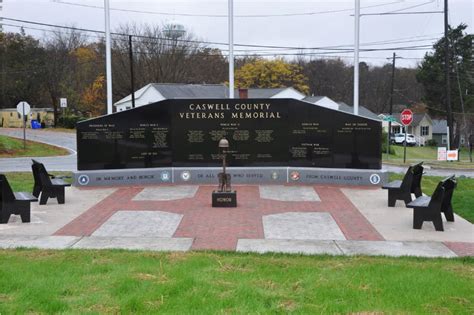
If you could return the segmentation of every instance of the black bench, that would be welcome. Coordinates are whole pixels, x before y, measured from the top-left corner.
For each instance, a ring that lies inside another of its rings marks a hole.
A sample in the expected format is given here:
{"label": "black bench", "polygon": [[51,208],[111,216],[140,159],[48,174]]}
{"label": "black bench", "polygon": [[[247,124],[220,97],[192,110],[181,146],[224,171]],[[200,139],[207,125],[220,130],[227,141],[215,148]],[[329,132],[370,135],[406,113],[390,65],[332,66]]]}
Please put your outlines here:
{"label": "black bench", "polygon": [[8,223],[9,219],[12,214],[20,215],[22,222],[30,222],[30,216],[31,202],[38,201],[38,199],[31,194],[27,192],[13,192],[11,187],[5,175],[0,174],[0,223],[4,224]]}
{"label": "black bench", "polygon": [[413,166],[413,177],[411,189],[411,193],[415,194],[417,198],[423,195],[422,193],[421,184],[422,176],[424,173],[423,161],[419,163],[414,165]]}
{"label": "black bench", "polygon": [[49,198],[56,198],[59,204],[65,204],[65,188],[72,185],[68,183],[61,179],[49,174],[43,164],[33,160],[32,169],[34,180],[35,182],[33,190],[33,195],[37,197],[41,194],[40,201],[40,205],[46,204]]}
{"label": "black bench", "polygon": [[403,200],[405,203],[405,205],[412,201],[411,193],[414,193],[417,197],[422,195],[421,186],[421,180],[423,173],[422,161],[421,163],[409,167],[403,179],[394,181],[382,186],[382,188],[388,190],[388,207],[394,207],[397,200]]}
{"label": "black bench", "polygon": [[454,175],[449,177],[448,177],[439,182],[432,196],[422,196],[417,198],[406,206],[414,209],[413,218],[413,229],[421,229],[422,225],[424,221],[430,221],[434,224],[436,231],[444,231],[441,213],[444,213],[447,221],[454,222],[454,216],[451,201],[454,189],[457,185]]}

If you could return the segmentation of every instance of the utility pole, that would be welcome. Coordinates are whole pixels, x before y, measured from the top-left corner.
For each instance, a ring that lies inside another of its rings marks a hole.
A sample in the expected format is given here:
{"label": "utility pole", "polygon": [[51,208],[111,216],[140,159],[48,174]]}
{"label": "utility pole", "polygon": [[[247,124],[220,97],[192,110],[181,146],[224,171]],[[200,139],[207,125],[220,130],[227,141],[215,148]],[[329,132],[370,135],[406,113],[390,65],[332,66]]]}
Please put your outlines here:
{"label": "utility pole", "polygon": [[105,22],[105,30],[106,52],[106,72],[107,94],[107,114],[113,114],[112,95],[112,79],[111,56],[111,45],[110,22],[110,11],[109,0],[104,0]]}
{"label": "utility pole", "polygon": [[450,57],[449,40],[448,33],[449,29],[448,18],[448,0],[444,0],[444,21],[445,53],[445,83],[446,103],[447,121],[447,125],[449,130],[448,137],[448,150],[451,150],[453,139],[452,134],[454,130],[453,127],[453,120],[451,106],[451,101],[450,90],[451,92],[450,83],[450,75],[449,77],[450,69]]}
{"label": "utility pole", "polygon": [[355,21],[354,44],[354,80],[353,103],[353,112],[357,116],[359,112],[359,36],[360,14],[360,0],[355,0],[355,11],[354,15]]}
{"label": "utility pole", "polygon": [[[389,116],[392,117],[393,109],[393,97],[394,87],[395,67],[396,54],[394,51],[393,55],[392,66],[391,85],[389,113]],[[392,120],[389,120],[388,125],[388,133],[387,152],[387,157],[390,153],[390,148],[391,132],[391,128]]]}
{"label": "utility pole", "polygon": [[[7,46],[6,39],[4,36],[2,42],[3,54],[1,62],[2,75],[2,79],[1,83],[2,87],[2,103],[3,107],[6,107],[6,97],[5,93],[6,79],[6,66],[7,50]],[[2,4],[3,0],[0,0],[0,33],[3,33],[3,21],[1,12],[3,8]]]}
{"label": "utility pole", "polygon": [[132,35],[129,35],[129,52],[130,66],[131,86],[132,107],[133,108],[135,108],[135,98],[134,89],[135,91],[134,84],[134,70],[133,65],[134,67],[133,52],[132,39]]}
{"label": "utility pole", "polygon": [[229,39],[229,93],[229,98],[233,99],[234,97],[234,59],[233,44],[234,46],[233,39],[233,0],[228,0],[228,27],[229,35],[228,33]]}

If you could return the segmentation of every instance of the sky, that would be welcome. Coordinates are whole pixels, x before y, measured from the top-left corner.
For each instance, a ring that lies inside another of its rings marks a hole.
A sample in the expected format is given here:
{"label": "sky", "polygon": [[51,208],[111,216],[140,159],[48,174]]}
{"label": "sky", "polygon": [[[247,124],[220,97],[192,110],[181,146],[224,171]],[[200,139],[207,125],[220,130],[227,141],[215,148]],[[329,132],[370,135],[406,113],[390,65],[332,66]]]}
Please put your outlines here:
{"label": "sky", "polygon": [[[256,53],[271,57],[277,54],[291,59],[294,53],[313,53],[312,58],[333,58],[340,57],[348,63],[353,63],[353,52],[343,53],[346,49],[351,50],[354,44],[354,0],[323,1],[319,0],[296,1],[282,0],[234,0],[234,43],[239,44],[262,45],[301,48],[293,50],[243,47],[235,46],[235,55]],[[441,13],[394,15],[364,15],[368,14],[393,12],[438,12],[444,9],[444,0],[360,0],[361,6],[360,29],[360,41],[362,49],[387,49],[383,51],[366,51],[360,53],[360,60],[373,65],[379,65],[390,62],[394,51],[401,58],[397,60],[397,66],[406,67],[416,67],[433,43],[443,35],[444,27],[444,17]],[[123,24],[132,23],[144,23],[162,25],[169,23],[179,23],[201,40],[224,43],[228,43],[228,0],[148,0],[136,1],[110,0],[112,30]],[[104,0],[3,0],[3,9],[1,13],[2,17],[59,25],[65,25],[97,30],[104,30]],[[474,0],[449,0],[449,22],[453,26],[463,23],[468,25],[467,33],[473,33]],[[5,31],[19,32],[19,28],[9,25],[23,25],[29,27],[49,29],[47,27],[3,20]],[[26,33],[36,36],[44,36],[45,32],[25,28]],[[407,46],[418,50],[395,50]],[[336,50],[328,51],[327,46],[338,46]],[[227,46],[215,46],[226,50]]]}

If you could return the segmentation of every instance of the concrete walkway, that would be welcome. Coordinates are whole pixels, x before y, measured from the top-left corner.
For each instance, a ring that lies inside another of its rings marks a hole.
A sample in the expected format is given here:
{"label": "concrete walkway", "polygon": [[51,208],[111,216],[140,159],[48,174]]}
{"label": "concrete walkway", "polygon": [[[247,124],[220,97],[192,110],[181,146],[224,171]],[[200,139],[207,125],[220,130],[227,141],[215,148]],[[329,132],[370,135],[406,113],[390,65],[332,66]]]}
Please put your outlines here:
{"label": "concrete walkway", "polygon": [[445,232],[434,231],[432,224],[426,221],[421,230],[412,230],[412,211],[399,204],[393,209],[386,206],[387,192],[380,189],[326,186],[290,186],[286,192],[284,186],[260,186],[248,185],[235,187],[238,193],[238,208],[212,208],[210,204],[212,186],[158,186],[88,189],[68,188],[66,192],[66,205],[60,205],[53,199],[44,206],[32,204],[32,223],[21,223],[19,216],[12,216],[9,223],[0,225],[0,248],[29,247],[62,249],[67,248],[113,248],[161,251],[222,250],[263,253],[268,252],[343,255],[374,255],[439,257],[474,256],[474,226],[457,215],[454,222],[444,222]]}

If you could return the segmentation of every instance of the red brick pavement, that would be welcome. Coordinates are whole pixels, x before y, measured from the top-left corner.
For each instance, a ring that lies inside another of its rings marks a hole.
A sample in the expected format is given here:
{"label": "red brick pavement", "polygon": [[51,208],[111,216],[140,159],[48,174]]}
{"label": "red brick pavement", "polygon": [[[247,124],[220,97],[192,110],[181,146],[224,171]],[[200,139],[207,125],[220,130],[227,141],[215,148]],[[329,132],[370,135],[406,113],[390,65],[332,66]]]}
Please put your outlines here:
{"label": "red brick pavement", "polygon": [[157,210],[183,214],[183,218],[174,236],[194,238],[192,249],[206,249],[235,250],[238,238],[255,239],[264,238],[262,216],[272,214],[288,212],[327,212],[331,214],[348,240],[384,240],[383,238],[340,190],[341,187],[327,186],[315,186],[314,188],[322,200],[318,202],[288,202],[265,199],[260,199],[258,186],[238,186],[238,208],[211,208],[211,193],[214,187],[210,186],[200,186],[194,198],[188,198],[171,201],[132,201],[133,197],[145,187],[133,187],[121,188],[57,231],[55,235],[89,236],[118,210]]}
{"label": "red brick pavement", "polygon": [[462,242],[444,242],[445,245],[451,250],[459,256],[474,256],[474,243]]}

